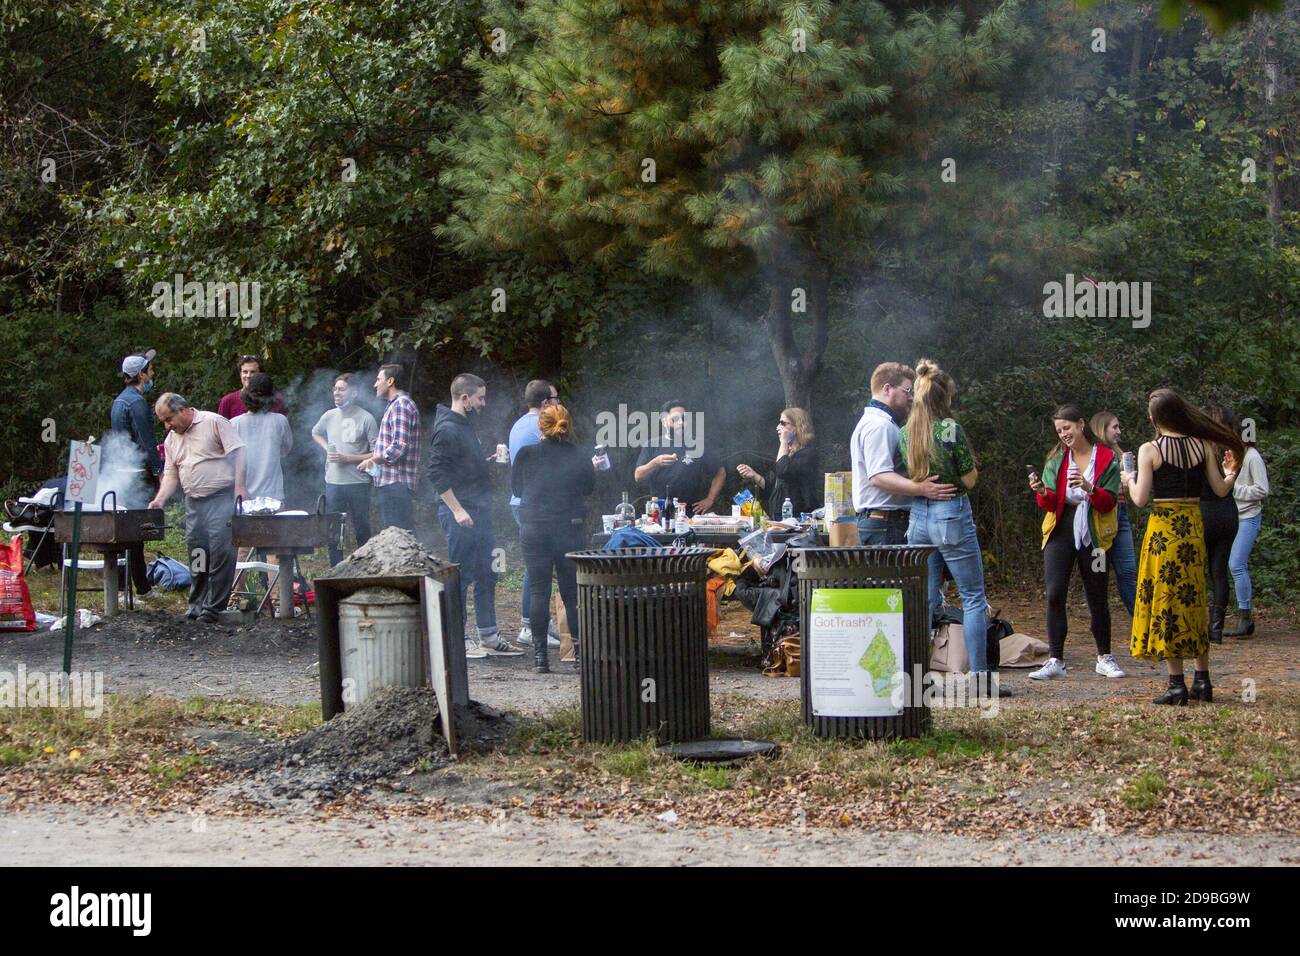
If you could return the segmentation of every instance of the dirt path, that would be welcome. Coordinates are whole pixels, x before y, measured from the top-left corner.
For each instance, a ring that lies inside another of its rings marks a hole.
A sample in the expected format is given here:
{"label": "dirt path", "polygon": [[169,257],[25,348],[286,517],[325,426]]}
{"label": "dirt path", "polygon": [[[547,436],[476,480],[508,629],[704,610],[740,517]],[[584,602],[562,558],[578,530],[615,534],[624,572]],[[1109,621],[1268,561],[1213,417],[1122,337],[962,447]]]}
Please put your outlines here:
{"label": "dirt path", "polygon": [[53,808],[0,816],[4,862],[11,865],[228,865],[734,865],[739,852],[748,865],[1082,865],[1285,865],[1300,862],[1300,838],[1269,834],[1223,837],[1175,833],[1155,837],[1111,836],[1083,831],[1004,835],[995,841],[949,835],[866,831],[766,830],[669,826],[648,821],[644,824],[541,821],[517,814],[492,823],[464,820],[445,822],[394,820],[373,823],[293,817],[247,819],[164,814],[149,817],[92,815],[76,810]]}

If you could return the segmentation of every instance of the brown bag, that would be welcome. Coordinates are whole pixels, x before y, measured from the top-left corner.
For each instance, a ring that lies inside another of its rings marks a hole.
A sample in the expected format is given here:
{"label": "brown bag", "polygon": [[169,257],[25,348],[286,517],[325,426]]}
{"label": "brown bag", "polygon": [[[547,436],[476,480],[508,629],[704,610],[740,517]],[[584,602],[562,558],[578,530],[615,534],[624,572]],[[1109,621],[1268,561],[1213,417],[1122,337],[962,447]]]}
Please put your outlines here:
{"label": "brown bag", "polygon": [[781,637],[773,646],[765,663],[763,674],[770,677],[800,677],[801,649],[799,634],[795,633]]}
{"label": "brown bag", "polygon": [[964,638],[964,626],[956,623],[943,623],[936,631],[932,644],[929,665],[929,671],[945,673],[963,673],[967,671],[969,660]]}
{"label": "brown bag", "polygon": [[855,520],[837,520],[828,524],[828,542],[831,547],[856,547],[860,545],[858,525]]}
{"label": "brown bag", "polygon": [[568,626],[566,611],[558,590],[552,592],[550,610],[551,618],[555,621],[557,630],[560,636],[560,661],[565,662],[572,662],[576,660],[571,632]]}

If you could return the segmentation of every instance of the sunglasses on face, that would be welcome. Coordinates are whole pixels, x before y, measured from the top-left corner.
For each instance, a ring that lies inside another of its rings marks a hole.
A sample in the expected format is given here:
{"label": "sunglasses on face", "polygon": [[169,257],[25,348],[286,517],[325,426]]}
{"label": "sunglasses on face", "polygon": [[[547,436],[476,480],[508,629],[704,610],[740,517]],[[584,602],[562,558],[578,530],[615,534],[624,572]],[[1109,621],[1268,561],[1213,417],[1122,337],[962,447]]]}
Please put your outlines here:
{"label": "sunglasses on face", "polygon": [[788,427],[793,427],[791,423],[783,419],[778,421],[778,425]]}

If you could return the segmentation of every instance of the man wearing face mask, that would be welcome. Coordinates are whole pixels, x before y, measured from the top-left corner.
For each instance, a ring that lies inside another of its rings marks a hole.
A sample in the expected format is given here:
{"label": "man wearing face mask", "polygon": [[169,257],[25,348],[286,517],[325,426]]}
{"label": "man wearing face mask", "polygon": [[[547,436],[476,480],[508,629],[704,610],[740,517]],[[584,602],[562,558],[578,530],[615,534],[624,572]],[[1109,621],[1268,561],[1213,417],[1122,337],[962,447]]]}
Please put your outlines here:
{"label": "man wearing face mask", "polygon": [[[356,470],[356,465],[368,458],[378,435],[378,426],[374,416],[356,403],[357,391],[349,372],[338,376],[333,385],[334,408],[327,410],[312,429],[312,439],[326,451],[325,493],[327,510],[332,513],[345,513],[351,516],[358,546],[365,544],[370,538],[371,476]],[[330,565],[339,564],[341,555],[337,539],[332,537],[328,547]]]}
{"label": "man wearing face mask", "polygon": [[[151,349],[124,357],[121,364],[121,373],[126,385],[111,405],[110,424],[112,431],[128,436],[142,454],[145,469],[144,478],[151,497],[157,489],[164,464],[158,452],[152,417],[148,401],[143,397],[152,387],[154,372],[152,364],[157,351]],[[126,561],[136,593],[142,596],[150,592],[152,584],[148,581],[143,542],[129,545],[126,551]],[[121,505],[138,508],[139,503],[128,503],[124,501]]]}

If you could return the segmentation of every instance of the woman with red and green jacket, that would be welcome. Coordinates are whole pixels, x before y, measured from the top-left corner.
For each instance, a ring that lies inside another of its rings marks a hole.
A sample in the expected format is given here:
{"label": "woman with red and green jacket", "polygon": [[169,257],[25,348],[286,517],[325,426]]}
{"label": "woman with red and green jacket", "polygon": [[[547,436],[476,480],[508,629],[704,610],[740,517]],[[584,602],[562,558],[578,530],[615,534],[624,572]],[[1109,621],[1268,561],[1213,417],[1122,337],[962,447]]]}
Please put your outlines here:
{"label": "woman with red and green jacket", "polygon": [[1047,663],[1028,676],[1037,681],[1065,676],[1067,670],[1062,659],[1067,629],[1066,605],[1072,567],[1078,567],[1084,587],[1097,654],[1096,672],[1111,679],[1125,676],[1111,653],[1111,625],[1107,596],[1107,553],[1117,533],[1116,506],[1120,487],[1119,466],[1116,454],[1094,435],[1080,406],[1067,403],[1052,415],[1059,443],[1047,457],[1041,478],[1035,473],[1030,473],[1030,486],[1036,494],[1038,507],[1046,512],[1043,523],[1042,547],[1048,610],[1047,628],[1051,655]]}

